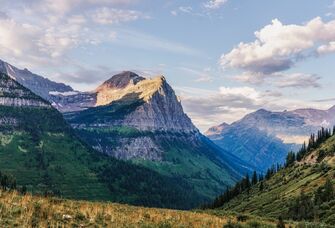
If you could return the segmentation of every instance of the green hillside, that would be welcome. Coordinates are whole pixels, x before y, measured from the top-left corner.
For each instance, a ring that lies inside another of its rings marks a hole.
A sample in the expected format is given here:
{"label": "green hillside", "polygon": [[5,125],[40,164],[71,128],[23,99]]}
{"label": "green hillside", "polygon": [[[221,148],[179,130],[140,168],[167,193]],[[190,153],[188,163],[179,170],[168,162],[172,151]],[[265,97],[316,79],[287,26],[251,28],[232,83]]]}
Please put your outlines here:
{"label": "green hillside", "polygon": [[[147,159],[130,159],[132,163],[149,169],[162,175],[181,180],[189,185],[194,187],[194,189],[203,201],[209,201],[240,179],[246,173],[252,171],[247,164],[220,148],[203,136],[195,135],[198,133],[192,133],[161,131],[148,131],[139,130],[134,127],[124,126],[118,126],[110,123],[119,122],[129,113],[133,112],[136,108],[143,104],[143,101],[135,100],[131,100],[124,98],[120,101],[116,101],[109,105],[91,108],[80,112],[65,113],[65,118],[74,128],[83,141],[95,148],[99,148],[103,151],[109,151],[109,148],[120,148],[127,143],[140,138],[150,138],[162,151],[162,159],[158,161]],[[127,153],[126,150],[121,153]]]}
{"label": "green hillside", "polygon": [[302,149],[304,157],[301,157],[301,151],[298,155],[298,161],[294,162],[290,161],[290,156],[286,168],[280,168],[278,172],[268,173],[263,181],[261,181],[249,188],[248,187],[240,194],[223,203],[225,196],[219,197],[215,203],[221,208],[215,210],[231,210],[237,212],[276,218],[280,216],[286,219],[314,221],[315,222],[323,222],[335,226],[335,196],[334,192],[335,162],[335,134],[331,138],[329,133],[327,137],[323,137],[319,140],[315,139],[310,140],[309,147]]}
{"label": "green hillside", "polygon": [[[63,116],[46,102],[5,75],[1,75],[0,85],[2,91],[7,92],[0,95],[12,103],[12,98],[28,104],[37,104],[36,101],[41,102],[42,106],[16,105],[10,106],[0,105],[0,170],[15,177],[19,188],[24,186],[34,194],[51,194],[74,199],[105,200],[149,206],[179,208],[188,208],[196,206],[204,200],[196,193],[191,186],[178,178],[167,177],[145,168],[104,156],[91,149],[78,139],[69,125],[64,121]],[[30,99],[28,103],[22,99]]]}

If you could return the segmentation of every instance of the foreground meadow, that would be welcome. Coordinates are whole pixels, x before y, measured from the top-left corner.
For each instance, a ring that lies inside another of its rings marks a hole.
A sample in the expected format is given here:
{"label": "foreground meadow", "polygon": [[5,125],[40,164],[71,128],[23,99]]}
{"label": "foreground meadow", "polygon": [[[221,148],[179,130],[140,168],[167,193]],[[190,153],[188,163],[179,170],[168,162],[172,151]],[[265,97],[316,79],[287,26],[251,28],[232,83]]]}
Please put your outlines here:
{"label": "foreground meadow", "polygon": [[242,227],[276,227],[276,221],[256,221],[254,217],[242,222],[237,225],[237,215],[205,213],[201,211],[183,211],[163,209],[137,207],[112,203],[105,203],[82,201],[76,201],[46,197],[41,197],[33,196],[29,194],[21,195],[14,191],[10,192],[0,191],[0,227]]}

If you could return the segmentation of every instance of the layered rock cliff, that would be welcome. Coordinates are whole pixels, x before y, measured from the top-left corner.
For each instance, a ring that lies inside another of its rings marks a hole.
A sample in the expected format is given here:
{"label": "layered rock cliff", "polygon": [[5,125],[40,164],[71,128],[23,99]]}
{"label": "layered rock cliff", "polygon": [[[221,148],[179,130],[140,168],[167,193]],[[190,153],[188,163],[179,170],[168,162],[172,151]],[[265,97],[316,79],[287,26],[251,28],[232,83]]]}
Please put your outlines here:
{"label": "layered rock cliff", "polygon": [[14,106],[18,107],[23,106],[44,107],[51,107],[51,105],[30,91],[25,88],[17,82],[13,80],[7,75],[0,73],[0,105],[7,106]]}

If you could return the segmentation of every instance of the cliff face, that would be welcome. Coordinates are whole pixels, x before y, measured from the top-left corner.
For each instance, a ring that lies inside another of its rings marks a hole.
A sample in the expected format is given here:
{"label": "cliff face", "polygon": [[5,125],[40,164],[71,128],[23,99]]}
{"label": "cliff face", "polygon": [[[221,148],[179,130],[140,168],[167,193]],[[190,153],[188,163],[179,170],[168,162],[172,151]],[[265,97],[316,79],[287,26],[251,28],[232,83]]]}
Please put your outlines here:
{"label": "cliff face", "polygon": [[95,90],[96,98],[96,105],[85,110],[66,113],[64,115],[67,120],[82,138],[87,143],[102,153],[142,165],[167,176],[178,177],[194,186],[198,192],[202,192],[205,197],[213,197],[216,192],[221,192],[227,186],[233,183],[247,172],[253,170],[248,165],[226,151],[219,148],[199,132],[190,119],[184,112],[181,104],[171,87],[162,75],[151,79],[146,79],[131,72],[124,72],[113,77],[104,83]]}
{"label": "cliff face", "polygon": [[51,105],[25,88],[17,82],[13,80],[8,76],[4,74],[0,73],[0,105],[7,106],[18,106],[16,107],[24,106],[45,107],[50,107]]}
{"label": "cliff face", "polygon": [[[123,126],[135,127],[140,130],[161,131],[169,131],[196,132],[197,130],[185,113],[173,90],[162,75],[152,79],[145,79],[139,76],[135,76],[126,83],[123,79],[122,87],[110,87],[104,85],[109,83],[114,84],[120,84],[118,81],[120,75],[117,75],[116,80],[113,80],[115,76],[97,89],[97,101],[96,106],[107,105],[113,102],[130,103],[143,102],[135,110],[125,115],[121,122],[117,123]],[[124,75],[126,79],[129,72],[125,72]]]}
{"label": "cliff face", "polygon": [[[90,137],[97,138],[93,144],[94,148],[102,152],[118,158],[129,159],[162,160],[164,154],[161,142],[167,139],[173,141],[176,134],[182,134],[184,140],[196,146],[197,142],[201,135],[188,116],[184,113],[183,109],[174,92],[163,76],[156,77],[152,79],[145,79],[131,72],[124,72],[111,78],[96,89],[96,94],[97,100],[95,107],[79,112],[73,112],[66,116],[74,128],[81,129],[87,129],[89,128],[109,130],[109,134],[104,135],[109,139],[104,140],[104,144],[96,137],[90,134]],[[130,129],[137,132],[136,138],[124,136],[119,137],[113,133],[113,129],[122,127]],[[115,141],[115,138],[119,138],[117,144],[109,143],[107,141]],[[156,135],[150,136],[150,132]],[[166,135],[160,134],[163,132],[167,133]]]}

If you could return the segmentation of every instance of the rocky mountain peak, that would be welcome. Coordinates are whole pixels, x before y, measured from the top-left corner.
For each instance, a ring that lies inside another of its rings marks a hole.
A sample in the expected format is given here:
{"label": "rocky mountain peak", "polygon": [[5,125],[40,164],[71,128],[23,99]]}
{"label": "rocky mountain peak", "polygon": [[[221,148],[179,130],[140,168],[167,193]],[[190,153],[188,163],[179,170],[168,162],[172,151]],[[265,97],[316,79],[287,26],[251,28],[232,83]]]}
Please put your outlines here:
{"label": "rocky mountain peak", "polygon": [[113,76],[108,80],[104,82],[101,86],[99,86],[97,90],[106,89],[122,89],[128,86],[129,85],[135,85],[139,82],[143,80],[145,80],[145,78],[140,76],[133,72],[129,71],[124,71],[120,73]]}
{"label": "rocky mountain peak", "polygon": [[224,122],[223,123],[217,126],[214,126],[208,129],[205,133],[206,136],[209,136],[221,134],[223,130],[227,128],[228,126],[229,128],[229,124],[228,124]]}
{"label": "rocky mountain peak", "polygon": [[110,79],[97,88],[97,99],[96,106],[106,105],[119,100],[142,100],[148,102],[153,96],[156,92],[165,96],[170,87],[169,87],[164,76],[160,76],[148,79],[146,79],[131,72],[125,72],[125,74],[122,73],[114,76]]}

